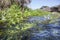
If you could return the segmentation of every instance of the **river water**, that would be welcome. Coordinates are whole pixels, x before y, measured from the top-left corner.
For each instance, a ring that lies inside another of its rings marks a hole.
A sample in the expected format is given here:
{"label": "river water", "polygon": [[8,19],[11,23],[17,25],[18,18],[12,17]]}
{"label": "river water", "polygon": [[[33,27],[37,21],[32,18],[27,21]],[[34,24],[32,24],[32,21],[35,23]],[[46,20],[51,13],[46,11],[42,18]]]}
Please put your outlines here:
{"label": "river water", "polygon": [[[36,25],[34,26],[38,27],[36,28],[30,28],[31,31],[33,31],[30,36],[30,40],[60,40],[60,18],[55,19],[51,20],[48,16],[47,18],[45,17],[33,16],[35,17],[30,17],[28,20],[29,23],[35,23]],[[37,31],[39,30],[37,28],[40,28],[42,30]]]}

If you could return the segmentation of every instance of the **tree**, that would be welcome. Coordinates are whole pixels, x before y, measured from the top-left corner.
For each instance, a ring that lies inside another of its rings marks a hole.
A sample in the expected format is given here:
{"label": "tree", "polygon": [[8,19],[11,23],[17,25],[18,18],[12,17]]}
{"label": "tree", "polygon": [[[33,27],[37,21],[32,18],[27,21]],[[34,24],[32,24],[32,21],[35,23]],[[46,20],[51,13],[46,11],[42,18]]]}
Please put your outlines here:
{"label": "tree", "polygon": [[11,6],[11,1],[9,0],[0,0],[0,8],[1,10],[5,8],[7,8]]}
{"label": "tree", "polygon": [[31,0],[0,0],[0,9],[6,8],[11,6],[11,5],[15,3],[19,5],[21,7],[21,11],[24,12],[24,7],[28,5],[30,2],[31,4]]}
{"label": "tree", "polygon": [[23,13],[26,6],[30,3],[31,3],[31,0],[11,0],[12,5],[14,3],[18,4],[21,8],[22,13]]}
{"label": "tree", "polygon": [[20,0],[19,4],[21,8],[22,13],[24,13],[24,9],[30,2],[31,4],[31,0]]}

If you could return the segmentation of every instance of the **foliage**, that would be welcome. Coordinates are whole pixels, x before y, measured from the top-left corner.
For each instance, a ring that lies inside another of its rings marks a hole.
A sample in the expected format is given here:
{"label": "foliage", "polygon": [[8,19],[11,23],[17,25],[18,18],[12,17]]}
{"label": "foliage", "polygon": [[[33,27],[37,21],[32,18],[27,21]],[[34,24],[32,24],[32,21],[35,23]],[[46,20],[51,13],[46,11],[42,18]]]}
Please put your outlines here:
{"label": "foliage", "polygon": [[[8,9],[7,9],[0,11],[0,28],[5,28],[4,29],[5,30],[1,32],[0,30],[0,35],[2,35],[3,35],[2,40],[21,40],[23,34],[25,33],[26,36],[27,34],[26,33],[29,28],[33,27],[34,24],[32,22],[32,24],[24,22],[30,17],[33,16],[42,16],[50,14],[50,12],[44,12],[40,10],[36,10],[28,9],[30,10],[26,9],[23,15],[22,12],[21,14],[20,7],[17,5],[13,5]],[[2,30],[4,30],[2,29],[0,29]],[[2,33],[3,33],[4,34],[2,34]]]}

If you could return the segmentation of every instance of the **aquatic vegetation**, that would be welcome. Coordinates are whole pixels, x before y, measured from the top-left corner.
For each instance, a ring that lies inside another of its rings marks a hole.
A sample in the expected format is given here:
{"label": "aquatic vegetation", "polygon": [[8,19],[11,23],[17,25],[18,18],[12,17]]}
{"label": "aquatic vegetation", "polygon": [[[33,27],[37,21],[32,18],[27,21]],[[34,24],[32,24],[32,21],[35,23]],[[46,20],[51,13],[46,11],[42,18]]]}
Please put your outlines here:
{"label": "aquatic vegetation", "polygon": [[[36,30],[40,30],[40,28],[38,28],[39,26],[37,27],[38,24],[35,24],[38,23],[38,21],[35,22],[35,23],[30,23],[30,22],[28,22],[28,20],[30,17],[36,16],[36,17],[39,17],[39,18],[43,16],[44,17],[42,20],[44,21],[42,23],[44,23],[46,21],[45,19],[49,19],[49,20],[55,19],[55,18],[58,18],[58,16],[56,17],[52,15],[52,13],[49,12],[44,12],[40,10],[32,10],[32,9],[30,9],[29,10],[27,9],[25,11],[22,15],[20,10],[20,7],[18,5],[12,5],[10,8],[0,11],[0,28],[1,30],[0,30],[0,36],[3,36],[0,38],[1,40],[22,40],[23,36],[30,36],[30,34],[33,31],[29,30],[30,29],[34,27],[34,28],[37,28]],[[39,21],[42,21],[39,19]],[[44,19],[44,18],[46,18]],[[37,20],[37,19],[36,19]],[[31,20],[30,20],[31,21]],[[34,21],[34,20],[33,20]],[[45,21],[44,20],[45,20]],[[40,25],[40,24],[39,25]]]}

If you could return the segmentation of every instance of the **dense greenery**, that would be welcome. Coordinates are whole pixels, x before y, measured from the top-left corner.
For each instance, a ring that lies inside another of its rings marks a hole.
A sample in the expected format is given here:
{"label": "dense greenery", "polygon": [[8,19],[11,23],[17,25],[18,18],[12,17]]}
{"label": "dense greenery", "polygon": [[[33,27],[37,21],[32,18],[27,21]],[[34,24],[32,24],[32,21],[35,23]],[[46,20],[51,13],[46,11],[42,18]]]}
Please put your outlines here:
{"label": "dense greenery", "polygon": [[2,39],[3,40],[21,40],[23,34],[24,35],[28,35],[29,37],[29,33],[28,29],[32,27],[34,27],[32,26],[36,24],[31,23],[33,24],[27,23],[24,21],[27,20],[29,17],[34,16],[42,16],[47,15],[52,13],[48,12],[44,12],[40,10],[36,10],[28,9],[26,8],[25,12],[22,14],[20,10],[20,7],[17,5],[12,5],[10,8],[0,11],[0,35]]}

